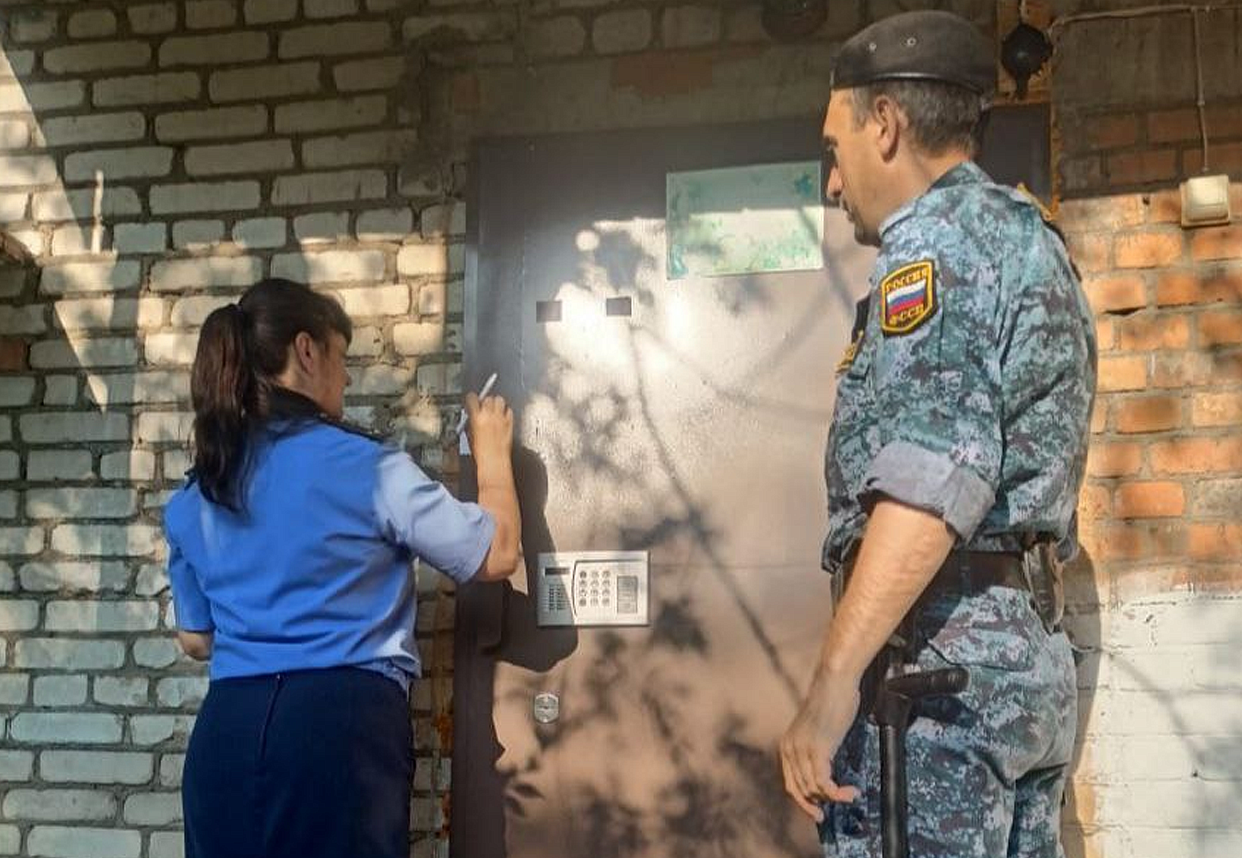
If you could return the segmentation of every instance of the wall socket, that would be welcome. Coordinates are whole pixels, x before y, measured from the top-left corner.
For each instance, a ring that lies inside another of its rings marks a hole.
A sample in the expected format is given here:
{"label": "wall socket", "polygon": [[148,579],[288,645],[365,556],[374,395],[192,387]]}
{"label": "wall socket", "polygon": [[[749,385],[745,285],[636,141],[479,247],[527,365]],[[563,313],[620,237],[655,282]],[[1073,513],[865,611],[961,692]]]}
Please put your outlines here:
{"label": "wall socket", "polygon": [[1181,224],[1185,227],[1192,227],[1227,224],[1231,221],[1229,194],[1229,176],[1221,174],[1194,177],[1181,183],[1181,199],[1182,207]]}

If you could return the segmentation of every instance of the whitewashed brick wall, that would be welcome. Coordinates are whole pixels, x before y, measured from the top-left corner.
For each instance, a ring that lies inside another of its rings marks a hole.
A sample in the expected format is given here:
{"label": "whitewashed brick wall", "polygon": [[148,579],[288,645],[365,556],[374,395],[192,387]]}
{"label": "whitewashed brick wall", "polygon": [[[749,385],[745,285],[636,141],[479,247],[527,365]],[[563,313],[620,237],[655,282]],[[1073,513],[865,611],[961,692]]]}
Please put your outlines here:
{"label": "whitewashed brick wall", "polygon": [[[833,43],[873,18],[898,10],[890,0],[829,4],[829,19],[813,40],[776,45],[762,32],[758,2],[651,3],[562,0],[414,3],[386,0],[0,0],[0,227],[30,252],[30,265],[0,267],[0,856],[164,858],[181,854],[177,797],[186,738],[205,687],[203,669],[181,657],[172,639],[159,510],[188,465],[188,371],[199,326],[208,313],[264,274],[302,278],[338,296],[355,321],[349,414],[406,441],[425,464],[452,477],[457,463],[440,448],[448,408],[460,395],[465,163],[473,137],[811,116],[821,109]],[[1065,830],[1070,855],[1115,858],[1222,858],[1242,854],[1242,709],[1234,649],[1242,642],[1237,557],[1189,566],[1165,553],[1170,529],[1152,529],[1134,549],[1101,538],[1119,524],[1109,499],[1128,473],[1097,466],[1082,514],[1094,534],[1073,585],[1073,624],[1087,653],[1081,669],[1083,738]],[[413,694],[419,755],[411,853],[419,858],[448,854],[443,803],[450,771],[440,732],[450,703],[452,595],[439,581],[425,580],[420,643],[432,677]],[[1127,103],[1092,80],[1053,80],[1071,138],[1099,105]],[[1116,211],[1091,199],[1075,209],[1076,250],[1091,275],[1098,235],[1117,232]],[[991,27],[995,0],[954,0],[947,5]],[[1208,268],[1189,260],[1176,273],[1237,278],[1236,264],[1220,259]],[[1239,420],[1237,379],[1219,378],[1214,396]],[[1241,545],[1238,519],[1212,513],[1221,545]],[[1210,82],[1237,80],[1228,57],[1207,55]],[[1119,21],[1103,36],[1122,47],[1135,34]],[[1108,303],[1100,305],[1102,337],[1112,332]],[[1235,482],[1241,466],[1232,458],[1218,469]]]}

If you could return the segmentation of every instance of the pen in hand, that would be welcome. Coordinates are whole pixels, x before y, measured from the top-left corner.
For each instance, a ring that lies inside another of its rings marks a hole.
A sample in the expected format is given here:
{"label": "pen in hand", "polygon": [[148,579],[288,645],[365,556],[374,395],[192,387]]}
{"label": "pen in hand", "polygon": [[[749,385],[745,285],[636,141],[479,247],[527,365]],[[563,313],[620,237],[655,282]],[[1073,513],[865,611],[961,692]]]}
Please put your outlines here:
{"label": "pen in hand", "polygon": [[[493,372],[486,381],[478,394],[480,402],[489,394],[497,379],[497,373]],[[467,411],[463,409],[460,414],[459,420],[456,429],[456,434],[461,437],[466,425],[468,417]]]}

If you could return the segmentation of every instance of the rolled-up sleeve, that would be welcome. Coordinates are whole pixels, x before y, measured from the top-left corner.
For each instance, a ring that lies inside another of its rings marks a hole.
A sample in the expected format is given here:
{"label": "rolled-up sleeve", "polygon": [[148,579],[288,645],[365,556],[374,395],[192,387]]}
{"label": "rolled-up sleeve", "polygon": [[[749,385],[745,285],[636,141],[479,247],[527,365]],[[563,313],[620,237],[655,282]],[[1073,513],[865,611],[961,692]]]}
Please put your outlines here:
{"label": "rolled-up sleeve", "polygon": [[881,341],[876,352],[874,379],[881,445],[864,479],[862,495],[872,503],[880,494],[940,516],[963,541],[969,540],[997,500],[1002,456],[1000,360],[996,336],[998,312],[998,273],[982,254],[970,252],[974,245],[956,229],[921,229],[913,219],[894,241],[896,255],[881,261],[887,271],[903,271],[922,264],[930,269],[932,311],[909,331],[886,331],[909,298],[891,297],[882,280],[880,294]]}
{"label": "rolled-up sleeve", "polygon": [[452,496],[443,485],[428,478],[405,452],[393,451],[380,459],[375,502],[377,515],[386,538],[407,548],[420,558],[461,584],[470,580],[483,564],[493,539],[496,526],[491,516],[476,504],[459,501]]}
{"label": "rolled-up sleeve", "polygon": [[212,616],[209,602],[200,585],[195,571],[173,539],[168,539],[169,551],[168,574],[173,600],[177,626],[181,631],[200,632],[208,632],[214,630],[215,626]]}

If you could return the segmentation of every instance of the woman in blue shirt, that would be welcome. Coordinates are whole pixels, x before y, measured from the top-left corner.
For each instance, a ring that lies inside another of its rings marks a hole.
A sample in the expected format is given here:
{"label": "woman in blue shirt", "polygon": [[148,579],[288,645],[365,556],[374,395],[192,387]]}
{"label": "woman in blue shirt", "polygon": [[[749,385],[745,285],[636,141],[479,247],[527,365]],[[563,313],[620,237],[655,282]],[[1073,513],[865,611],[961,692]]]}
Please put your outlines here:
{"label": "woman in blue shirt", "polygon": [[423,473],[407,454],[341,423],[351,322],[336,301],[290,281],[269,278],[249,289],[238,303],[215,310],[203,325],[192,373],[195,449],[191,479],[169,500],[165,512],[169,571],[181,645],[191,657],[210,660],[210,685],[187,749],[183,787],[186,858],[369,858],[407,858],[413,753],[407,692],[420,668],[414,633],[416,602],[411,560],[418,557],[459,582],[505,579],[517,566],[520,537],[519,514],[511,467],[512,415],[500,397],[467,398],[472,448],[479,474],[479,503],[461,503]]}

